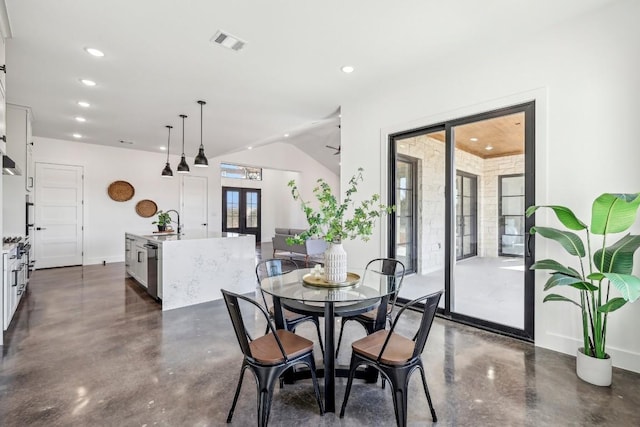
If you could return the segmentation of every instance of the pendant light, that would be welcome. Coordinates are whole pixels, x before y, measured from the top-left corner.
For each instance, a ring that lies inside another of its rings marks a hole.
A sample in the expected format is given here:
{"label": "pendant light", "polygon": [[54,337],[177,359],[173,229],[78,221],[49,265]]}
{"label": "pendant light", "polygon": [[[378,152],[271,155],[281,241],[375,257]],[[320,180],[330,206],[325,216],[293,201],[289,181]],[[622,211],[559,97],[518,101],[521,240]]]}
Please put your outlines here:
{"label": "pendant light", "polygon": [[200,100],[196,103],[200,104],[201,114],[201,142],[198,153],[194,160],[194,167],[208,167],[208,160],[204,152],[203,139],[203,106],[207,102]]}
{"label": "pendant light", "polygon": [[184,120],[187,116],[183,114],[179,116],[182,118],[182,153],[181,160],[177,168],[177,172],[180,173],[189,173],[190,170],[185,158],[184,147]]}
{"label": "pendant light", "polygon": [[162,177],[169,178],[173,177],[173,173],[170,166],[169,159],[170,137],[170,133],[173,126],[167,125],[166,128],[168,128],[168,134],[167,155],[167,161],[165,167],[162,172]]}

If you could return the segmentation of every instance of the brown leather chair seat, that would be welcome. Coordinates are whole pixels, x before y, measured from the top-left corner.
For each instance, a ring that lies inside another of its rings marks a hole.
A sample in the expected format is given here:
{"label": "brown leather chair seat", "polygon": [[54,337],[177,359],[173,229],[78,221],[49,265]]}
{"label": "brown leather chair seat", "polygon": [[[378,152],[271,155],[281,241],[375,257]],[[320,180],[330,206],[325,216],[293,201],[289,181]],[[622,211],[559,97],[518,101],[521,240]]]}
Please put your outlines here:
{"label": "brown leather chair seat", "polygon": [[[408,362],[412,358],[415,347],[415,343],[410,339],[396,333],[392,333],[391,337],[387,346],[381,358],[381,362],[390,365],[402,365]],[[352,343],[352,347],[353,351],[374,360],[378,357],[389,332],[385,330],[380,330]]]}
{"label": "brown leather chair seat", "polygon": [[[270,333],[254,340],[249,343],[252,357],[260,363],[272,365],[284,362],[284,358],[280,349],[272,333]],[[288,358],[294,358],[312,350],[314,345],[312,341],[285,330],[275,330],[281,342],[285,352]]]}

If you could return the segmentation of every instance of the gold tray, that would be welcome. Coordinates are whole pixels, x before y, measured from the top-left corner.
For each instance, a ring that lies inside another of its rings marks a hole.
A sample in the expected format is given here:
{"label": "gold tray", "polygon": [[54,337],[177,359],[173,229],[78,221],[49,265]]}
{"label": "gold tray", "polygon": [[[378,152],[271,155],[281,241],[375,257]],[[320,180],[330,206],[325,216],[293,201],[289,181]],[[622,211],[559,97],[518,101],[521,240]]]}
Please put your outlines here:
{"label": "gold tray", "polygon": [[334,288],[352,286],[356,284],[360,281],[360,276],[354,273],[348,272],[347,275],[347,279],[345,282],[337,283],[333,283],[326,281],[324,277],[317,277],[312,273],[304,275],[302,279],[305,284],[318,287]]}

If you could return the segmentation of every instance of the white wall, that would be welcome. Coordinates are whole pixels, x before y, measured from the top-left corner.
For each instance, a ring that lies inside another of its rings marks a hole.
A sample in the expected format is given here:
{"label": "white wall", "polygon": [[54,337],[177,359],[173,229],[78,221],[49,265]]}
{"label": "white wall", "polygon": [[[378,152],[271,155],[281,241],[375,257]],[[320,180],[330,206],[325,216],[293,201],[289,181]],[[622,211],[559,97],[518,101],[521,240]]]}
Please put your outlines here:
{"label": "white wall", "polygon": [[[171,155],[170,160],[174,170],[174,179],[161,178],[161,172],[166,160],[166,154],[102,146],[54,139],[35,137],[34,161],[84,166],[84,265],[106,262],[119,262],[124,260],[124,231],[152,232],[155,227],[151,223],[156,218],[141,218],[135,211],[135,204],[141,199],[152,199],[161,210],[178,209],[180,197],[180,179],[175,170],[180,157]],[[291,199],[286,182],[290,179],[299,180],[306,192],[305,197],[310,197],[310,183],[319,177],[323,177],[335,185],[339,182],[337,176],[296,148],[288,144],[274,144],[257,149],[232,155],[209,159],[210,168],[191,168],[192,175],[208,176],[209,193],[209,230],[221,231],[221,183],[219,163],[224,160],[254,166],[279,168],[283,170],[265,170],[263,202],[263,240],[269,240],[275,226],[304,226],[304,219],[297,204]],[[116,180],[126,180],[134,186],[135,192],[133,199],[126,202],[115,202],[108,197],[107,190],[109,184]]]}
{"label": "white wall", "polygon": [[[636,22],[640,12],[640,1],[623,1],[548,30],[527,41],[508,35],[516,44],[494,45],[446,58],[426,58],[422,67],[414,67],[412,72],[390,79],[371,89],[366,96],[347,99],[342,103],[342,184],[359,165],[368,170],[361,193],[379,192],[386,196],[386,145],[389,133],[426,125],[536,99],[536,203],[541,204],[567,204],[581,217],[589,219],[591,200],[603,192],[639,192],[640,170],[636,165],[640,155],[638,139],[640,132],[640,80],[638,76],[637,58],[640,51],[640,27]],[[567,316],[568,306],[564,304],[542,304],[545,273],[536,277],[536,345],[574,354],[580,343],[579,315]],[[630,325],[640,324],[640,302],[609,315],[608,348],[613,357],[614,365],[640,372],[640,337]],[[363,265],[366,260],[384,253],[384,227],[379,227],[380,234],[366,244],[356,241],[347,243],[350,265]],[[562,252],[552,243],[537,239],[536,255],[538,259],[558,256]],[[536,216],[539,224],[556,224],[552,217],[543,214]]]}

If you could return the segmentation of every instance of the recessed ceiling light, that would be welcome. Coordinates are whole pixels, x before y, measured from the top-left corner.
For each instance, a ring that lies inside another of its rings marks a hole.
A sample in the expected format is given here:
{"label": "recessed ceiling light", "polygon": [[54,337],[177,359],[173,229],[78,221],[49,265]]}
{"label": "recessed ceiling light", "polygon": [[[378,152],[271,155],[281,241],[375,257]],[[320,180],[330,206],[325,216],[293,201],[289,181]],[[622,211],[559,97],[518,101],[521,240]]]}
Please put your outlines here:
{"label": "recessed ceiling light", "polygon": [[85,101],[78,101],[77,104],[82,107],[86,108],[90,107],[90,103],[89,103]]}
{"label": "recessed ceiling light", "polygon": [[158,148],[163,151],[166,150],[166,147],[162,146]]}
{"label": "recessed ceiling light", "polygon": [[494,148],[490,145],[487,145],[485,148],[485,149],[490,151],[491,150]]}
{"label": "recessed ceiling light", "polygon": [[72,136],[77,139],[82,138],[82,135],[78,133],[74,133]]}
{"label": "recessed ceiling light", "polygon": [[251,149],[254,147],[250,146],[246,148],[249,150],[253,150]]}
{"label": "recessed ceiling light", "polygon": [[76,119],[75,120],[79,122],[86,122],[86,119],[84,117],[78,116],[74,118]]}
{"label": "recessed ceiling light", "polygon": [[355,67],[346,65],[347,66],[344,66],[340,69],[345,73],[352,73],[354,70],[354,68]]}
{"label": "recessed ceiling light", "polygon": [[84,50],[91,55],[97,57],[104,57],[104,53],[97,49],[88,47],[84,49]]}
{"label": "recessed ceiling light", "polygon": [[95,86],[96,86],[96,82],[88,79],[82,79],[80,80],[84,85],[92,87]]}
{"label": "recessed ceiling light", "polygon": [[478,138],[474,137],[470,138],[470,141],[475,142],[479,141],[478,140]]}
{"label": "recessed ceiling light", "polygon": [[289,135],[290,134],[286,133],[284,135],[285,138],[289,137]]}

